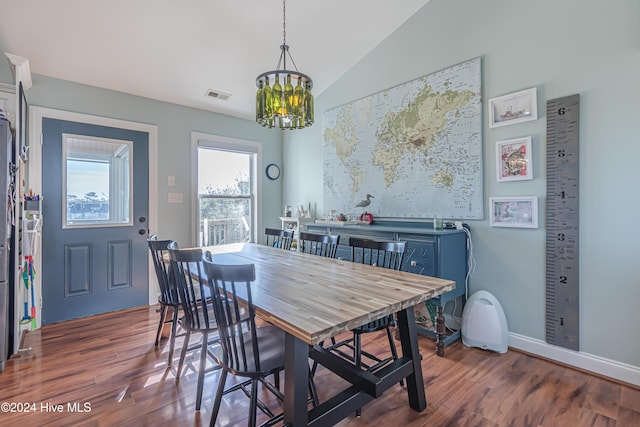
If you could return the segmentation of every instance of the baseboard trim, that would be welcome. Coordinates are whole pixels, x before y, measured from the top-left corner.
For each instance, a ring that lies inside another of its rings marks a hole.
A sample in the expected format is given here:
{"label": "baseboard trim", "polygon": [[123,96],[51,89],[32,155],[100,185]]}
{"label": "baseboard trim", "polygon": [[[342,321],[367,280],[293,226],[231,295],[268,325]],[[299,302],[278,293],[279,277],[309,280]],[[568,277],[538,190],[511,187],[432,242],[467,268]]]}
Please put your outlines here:
{"label": "baseboard trim", "polygon": [[635,387],[640,387],[640,367],[627,364],[587,353],[571,350],[548,344],[546,342],[521,335],[513,333],[509,333],[510,347],[564,364],[572,366],[582,370],[588,371]]}

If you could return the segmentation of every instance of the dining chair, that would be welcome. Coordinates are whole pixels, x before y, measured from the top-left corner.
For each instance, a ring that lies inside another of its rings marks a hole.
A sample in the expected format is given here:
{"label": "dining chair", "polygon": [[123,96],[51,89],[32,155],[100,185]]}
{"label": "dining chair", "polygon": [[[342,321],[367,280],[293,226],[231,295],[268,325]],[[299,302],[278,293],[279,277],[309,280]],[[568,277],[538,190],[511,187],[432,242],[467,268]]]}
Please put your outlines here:
{"label": "dining chair", "polygon": [[287,230],[270,228],[266,228],[265,231],[266,245],[275,247],[279,248],[290,251],[294,236],[294,230]]}
{"label": "dining chair", "polygon": [[[169,352],[167,365],[170,367],[172,364],[175,341],[180,308],[180,304],[176,287],[172,277],[169,262],[168,248],[170,244],[177,248],[177,244],[171,240],[158,240],[156,235],[151,235],[148,240],[148,244],[159,286],[160,292],[158,299],[160,306],[156,311],[160,313],[159,323],[154,346],[158,347],[163,326],[167,323],[171,323],[171,330],[169,340]],[[168,311],[172,312],[171,319],[167,320],[166,316]]]}
{"label": "dining chair", "polygon": [[186,332],[183,344],[176,376],[177,381],[180,377],[185,357],[189,347],[190,338],[192,333],[200,333],[201,337],[196,400],[196,411],[200,411],[205,373],[220,369],[220,365],[216,364],[207,369],[206,367],[207,357],[212,355],[208,346],[218,343],[218,326],[215,320],[215,316],[206,277],[203,269],[202,250],[198,248],[194,249],[178,249],[173,245],[169,245],[169,257],[178,293],[180,304],[184,314],[179,323]]}
{"label": "dining chair", "polygon": [[340,237],[339,235],[332,235],[320,234],[305,232],[299,232],[298,243],[301,252],[332,258],[336,258],[336,255]]}
{"label": "dining chair", "polygon": [[[328,349],[351,361],[358,367],[370,371],[375,371],[398,359],[398,355],[391,328],[395,326],[395,315],[389,315],[365,324],[352,330],[352,337],[331,345]],[[401,267],[403,257],[406,250],[406,242],[379,241],[352,237],[349,240],[352,262],[360,263],[398,271]],[[361,338],[362,334],[377,332],[385,329],[389,345],[391,356],[385,358],[381,358],[362,349]],[[367,363],[362,362],[364,356],[371,362]],[[360,409],[355,414],[360,417]],[[346,346],[347,350],[343,350]]]}
{"label": "dining chair", "polygon": [[[304,232],[300,232],[298,240],[298,244],[301,252],[336,259],[337,251],[340,239],[340,235],[330,235]],[[318,363],[314,360],[311,371],[311,375],[314,376],[317,369]],[[332,346],[336,344],[335,337],[331,337],[331,344]],[[318,344],[324,347],[324,340]]]}
{"label": "dining chair", "polygon": [[[213,406],[210,425],[214,427],[220,407],[223,395],[241,389],[250,399],[248,426],[255,426],[258,408],[270,418],[269,425],[278,422],[282,419],[282,414],[276,416],[258,397],[258,383],[262,384],[280,400],[284,399],[282,392],[265,379],[270,375],[279,375],[284,369],[284,360],[285,332],[273,325],[257,327],[255,319],[256,315],[252,300],[251,283],[256,280],[254,264],[238,265],[225,265],[213,264],[210,252],[204,252],[204,271],[208,278],[220,338],[218,351],[213,354],[213,358],[222,368]],[[247,379],[225,390],[225,385],[228,374]],[[246,315],[242,315],[243,308],[247,311]]]}

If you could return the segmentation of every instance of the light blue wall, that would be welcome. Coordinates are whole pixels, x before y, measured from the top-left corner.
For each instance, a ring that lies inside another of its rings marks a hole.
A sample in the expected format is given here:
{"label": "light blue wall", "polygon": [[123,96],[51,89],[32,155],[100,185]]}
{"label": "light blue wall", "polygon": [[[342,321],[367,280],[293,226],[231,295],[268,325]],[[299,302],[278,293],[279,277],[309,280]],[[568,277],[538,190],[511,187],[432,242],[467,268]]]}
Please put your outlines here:
{"label": "light blue wall", "polygon": [[[636,220],[640,207],[637,160],[640,154],[640,1],[560,0],[517,1],[509,0],[431,0],[427,5],[316,99],[316,124],[310,129],[286,134],[284,146],[284,202],[291,204],[317,202],[321,213],[329,207],[322,207],[322,118],[326,110],[469,59],[480,56],[483,62],[483,97],[486,117],[486,100],[500,95],[532,87],[537,87],[539,120],[492,129],[483,120],[485,219],[488,215],[488,198],[492,196],[535,195],[539,197],[541,224],[537,230],[496,228],[489,227],[488,220],[470,222],[477,268],[470,284],[470,290],[487,289],[496,296],[505,310],[511,332],[540,340],[545,340],[545,229],[544,212],[546,192],[545,143],[546,124],[545,107],[547,100],[579,93],[581,102],[580,151],[580,351],[640,367],[640,337],[636,331],[640,323],[640,280],[637,269],[640,235]],[[534,180],[497,183],[495,176],[495,141],[529,135],[533,138]]]}
{"label": "light blue wall", "polygon": [[[156,125],[158,129],[158,230],[150,230],[163,238],[175,239],[182,247],[191,246],[191,205],[188,199],[191,187],[190,152],[192,131],[261,142],[263,147],[263,163],[260,167],[260,176],[264,178],[264,167],[271,162],[281,163],[281,131],[263,129],[251,121],[161,102],[113,91],[102,89],[38,75],[33,75],[33,86],[27,94],[30,105],[34,105],[81,113],[146,123]],[[281,225],[277,218],[282,211],[281,181],[263,180],[263,225]],[[182,192],[186,198],[184,204],[167,204],[167,192]],[[167,187],[167,175],[175,176],[175,187]]]}

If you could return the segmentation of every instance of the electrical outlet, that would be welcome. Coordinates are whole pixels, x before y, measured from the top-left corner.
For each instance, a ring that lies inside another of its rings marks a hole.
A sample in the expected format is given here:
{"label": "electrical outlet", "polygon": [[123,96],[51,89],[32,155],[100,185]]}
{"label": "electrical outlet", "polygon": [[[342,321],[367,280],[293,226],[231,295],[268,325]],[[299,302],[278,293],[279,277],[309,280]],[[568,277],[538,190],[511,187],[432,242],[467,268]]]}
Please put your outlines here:
{"label": "electrical outlet", "polygon": [[183,203],[183,193],[168,193],[168,198],[167,202],[171,204],[179,204]]}
{"label": "electrical outlet", "polygon": [[461,230],[463,228],[462,221],[455,221],[455,225],[456,229]]}

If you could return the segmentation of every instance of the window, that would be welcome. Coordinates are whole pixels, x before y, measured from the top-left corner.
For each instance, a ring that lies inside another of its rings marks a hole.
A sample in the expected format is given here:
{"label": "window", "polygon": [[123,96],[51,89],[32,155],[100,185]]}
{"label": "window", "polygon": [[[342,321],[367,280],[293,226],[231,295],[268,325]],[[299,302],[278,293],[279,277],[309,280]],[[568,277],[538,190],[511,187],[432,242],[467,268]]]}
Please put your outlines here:
{"label": "window", "polygon": [[132,225],[132,181],[132,163],[130,159],[133,142],[75,135],[63,134],[63,160],[64,164],[63,183],[63,217],[63,228]]}
{"label": "window", "polygon": [[258,148],[241,144],[225,144],[200,139],[197,148],[197,242],[198,246],[208,246],[255,241],[257,201],[257,182],[256,175]]}

